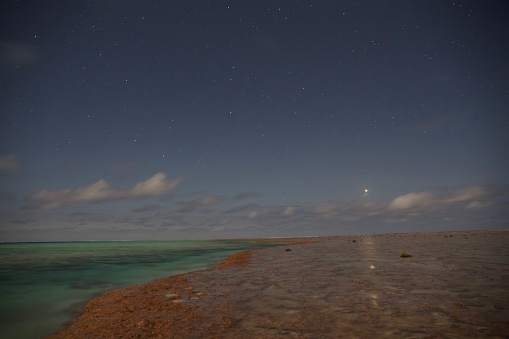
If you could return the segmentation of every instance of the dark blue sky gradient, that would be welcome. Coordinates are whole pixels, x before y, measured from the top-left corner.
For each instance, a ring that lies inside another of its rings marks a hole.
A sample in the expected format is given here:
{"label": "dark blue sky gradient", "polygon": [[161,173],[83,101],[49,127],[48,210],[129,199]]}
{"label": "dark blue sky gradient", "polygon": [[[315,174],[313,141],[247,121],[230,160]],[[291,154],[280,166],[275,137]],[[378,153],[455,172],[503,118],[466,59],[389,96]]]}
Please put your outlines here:
{"label": "dark blue sky gradient", "polygon": [[507,227],[509,155],[509,3],[505,1],[176,1],[6,1],[1,5],[0,36],[0,169],[1,217],[0,241],[23,240],[201,238],[371,233]]}

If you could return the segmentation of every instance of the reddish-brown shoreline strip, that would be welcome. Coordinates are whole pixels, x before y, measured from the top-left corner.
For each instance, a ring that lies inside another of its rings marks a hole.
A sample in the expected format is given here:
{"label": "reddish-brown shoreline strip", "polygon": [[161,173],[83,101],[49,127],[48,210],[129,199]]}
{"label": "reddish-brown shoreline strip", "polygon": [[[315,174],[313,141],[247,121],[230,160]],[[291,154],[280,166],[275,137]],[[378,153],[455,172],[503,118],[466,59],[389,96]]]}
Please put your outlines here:
{"label": "reddish-brown shoreline strip", "polygon": [[[190,302],[203,298],[206,294],[206,290],[196,290],[189,282],[187,278],[194,273],[180,275],[163,278],[152,282],[108,291],[88,302],[82,315],[48,338],[153,338],[216,337],[232,326],[232,320],[227,315],[228,306],[226,302],[219,303],[212,313],[207,309],[201,308]],[[252,256],[251,250],[231,255],[217,266],[218,269],[247,266]]]}
{"label": "reddish-brown shoreline strip", "polygon": [[243,267],[247,266],[250,262],[252,258],[252,251],[250,250],[249,250],[241,252],[235,253],[229,256],[223,261],[217,265],[217,268],[221,269],[231,267]]}
{"label": "reddish-brown shoreline strip", "polygon": [[[285,336],[308,338],[375,337],[381,338],[410,337],[498,338],[509,337],[509,287],[507,283],[509,259],[509,231],[466,231],[410,234],[389,234],[328,237],[300,240],[316,244],[307,246],[290,245],[288,239],[279,239],[285,246],[255,250],[233,254],[215,269],[205,270],[157,280],[150,283],[109,291],[88,303],[83,315],[50,338],[278,338]],[[410,253],[413,257],[401,258],[401,253]]]}
{"label": "reddish-brown shoreline strip", "polygon": [[[60,338],[147,338],[151,337],[161,338],[202,337],[212,338],[218,336],[231,327],[234,321],[229,311],[231,308],[224,295],[213,298],[216,305],[213,310],[198,307],[189,301],[199,300],[206,295],[205,289],[197,290],[189,283],[187,277],[191,276],[197,272],[192,272],[186,274],[162,278],[148,283],[107,291],[86,304],[83,314],[49,337],[53,339]],[[217,269],[223,269],[248,266],[251,260],[253,249],[232,254],[216,266]]]}

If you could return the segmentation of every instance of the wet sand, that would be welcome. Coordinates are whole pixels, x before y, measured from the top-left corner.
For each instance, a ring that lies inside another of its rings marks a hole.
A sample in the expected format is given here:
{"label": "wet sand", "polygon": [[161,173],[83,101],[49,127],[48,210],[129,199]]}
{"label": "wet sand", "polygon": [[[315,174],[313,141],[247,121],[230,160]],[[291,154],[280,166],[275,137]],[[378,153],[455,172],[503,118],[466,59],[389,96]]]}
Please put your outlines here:
{"label": "wet sand", "polygon": [[[315,242],[304,244],[286,244],[276,247],[238,253],[230,257],[217,268],[164,278],[145,284],[109,291],[88,303],[82,315],[50,338],[282,338],[286,337],[317,338],[509,338],[509,231],[469,231],[452,232],[347,236],[279,240],[288,243],[296,241]],[[411,256],[400,257],[403,252]]]}

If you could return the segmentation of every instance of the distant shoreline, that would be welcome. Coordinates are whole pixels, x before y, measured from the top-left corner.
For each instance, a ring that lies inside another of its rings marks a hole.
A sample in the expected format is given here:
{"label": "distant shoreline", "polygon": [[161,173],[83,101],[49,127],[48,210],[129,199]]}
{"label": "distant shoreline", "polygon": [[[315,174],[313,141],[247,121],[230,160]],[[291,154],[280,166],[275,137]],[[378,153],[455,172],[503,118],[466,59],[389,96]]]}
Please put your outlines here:
{"label": "distant shoreline", "polygon": [[393,235],[416,234],[449,233],[476,232],[500,232],[509,231],[509,229],[500,229],[496,230],[470,230],[448,231],[418,232],[405,232],[383,233],[369,233],[357,234],[335,235],[319,235],[297,236],[278,236],[270,237],[248,238],[223,238],[201,239],[145,239],[141,240],[135,239],[126,239],[104,240],[99,239],[77,240],[65,240],[43,241],[0,241],[0,245],[5,244],[40,244],[63,243],[78,243],[101,242],[146,242],[155,241],[153,242],[162,241],[230,241],[263,242],[270,242],[270,240],[275,240],[275,243],[283,242],[286,240],[290,240],[294,239],[296,241],[303,239],[305,239],[339,237],[362,236],[377,235]]}
{"label": "distant shoreline", "polygon": [[[181,337],[277,337],[290,334],[300,336],[339,337],[345,333],[355,336],[401,337],[449,335],[456,337],[467,337],[473,333],[478,337],[509,336],[509,322],[506,318],[509,311],[509,288],[507,284],[507,266],[509,262],[509,230],[478,230],[468,231],[406,233],[291,238],[224,239],[234,241],[278,242],[281,246],[245,251],[231,255],[216,268],[163,278],[144,284],[108,291],[88,303],[83,314],[50,338],[99,336],[110,338],[134,336],[147,337],[159,335]],[[402,258],[401,253],[410,253],[410,258]]]}

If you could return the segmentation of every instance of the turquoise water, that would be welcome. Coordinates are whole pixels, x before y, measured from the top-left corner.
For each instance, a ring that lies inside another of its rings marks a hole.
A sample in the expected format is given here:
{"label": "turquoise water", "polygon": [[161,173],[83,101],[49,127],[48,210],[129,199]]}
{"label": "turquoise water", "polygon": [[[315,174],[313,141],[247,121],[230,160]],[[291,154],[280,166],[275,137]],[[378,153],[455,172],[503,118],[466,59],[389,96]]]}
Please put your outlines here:
{"label": "turquoise water", "polygon": [[110,289],[149,281],[162,277],[208,268],[234,252],[268,245],[245,242],[220,241],[134,241],[130,242],[79,242],[57,243],[24,243],[0,244],[0,338],[22,339],[39,338],[52,333],[77,315],[81,306],[99,292]]}

